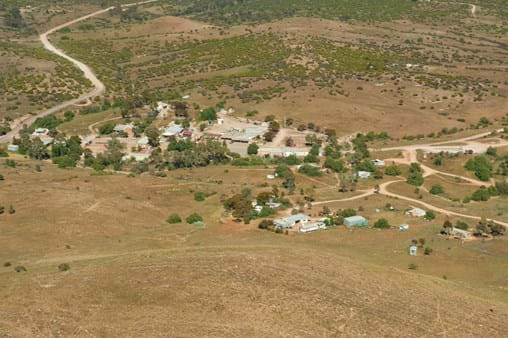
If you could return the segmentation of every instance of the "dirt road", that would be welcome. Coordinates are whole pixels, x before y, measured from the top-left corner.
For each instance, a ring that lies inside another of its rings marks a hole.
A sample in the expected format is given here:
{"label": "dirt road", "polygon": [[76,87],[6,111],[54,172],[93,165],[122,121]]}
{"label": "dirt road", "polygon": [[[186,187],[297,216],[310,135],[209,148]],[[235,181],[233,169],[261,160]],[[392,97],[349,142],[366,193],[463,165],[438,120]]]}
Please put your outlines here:
{"label": "dirt road", "polygon": [[[0,137],[0,143],[6,143],[11,141],[13,137],[17,136],[23,125],[30,125],[39,117],[43,117],[55,113],[68,107],[90,99],[103,94],[106,88],[104,84],[99,80],[90,67],[78,60],[71,57],[61,50],[55,47],[49,40],[49,35],[61,29],[82,21],[107,12],[115,8],[113,6],[86,15],[53,28],[39,35],[39,38],[45,49],[57,55],[66,59],[71,62],[82,71],[84,76],[92,83],[93,89],[89,92],[84,94],[77,98],[60,103],[50,108],[40,112],[35,115],[31,115],[18,121],[17,125],[10,127],[13,129],[6,134]],[[149,0],[122,5],[122,7],[128,7],[150,3],[154,2],[159,0]]]}

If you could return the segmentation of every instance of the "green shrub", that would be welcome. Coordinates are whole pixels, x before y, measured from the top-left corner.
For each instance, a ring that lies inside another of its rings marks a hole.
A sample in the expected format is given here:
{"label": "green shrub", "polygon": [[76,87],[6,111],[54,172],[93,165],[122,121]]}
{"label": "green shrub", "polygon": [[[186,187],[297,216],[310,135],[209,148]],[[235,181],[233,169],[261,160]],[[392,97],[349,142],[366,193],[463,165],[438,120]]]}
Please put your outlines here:
{"label": "green shrub", "polygon": [[430,193],[435,195],[440,194],[442,194],[444,192],[444,188],[439,184],[434,184],[429,191]]}
{"label": "green shrub", "polygon": [[389,220],[387,220],[383,218],[379,218],[374,224],[374,228],[378,228],[383,229],[389,228],[391,227],[388,221]]}
{"label": "green shrub", "polygon": [[429,210],[430,211],[427,211],[424,217],[426,220],[430,221],[435,219],[436,217],[435,213],[433,211]]}
{"label": "green shrub", "polygon": [[194,195],[194,200],[200,202],[205,200],[206,198],[206,194],[203,192],[195,192]]}
{"label": "green shrub", "polygon": [[63,263],[58,265],[58,270],[62,272],[70,270],[70,265],[66,263]]}
{"label": "green shrub", "polygon": [[322,174],[320,168],[311,165],[305,164],[303,164],[298,170],[298,172],[304,174],[308,176],[321,176]]}
{"label": "green shrub", "polygon": [[203,219],[200,215],[196,213],[193,213],[186,218],[186,222],[189,224],[193,224],[195,223],[202,222],[203,220]]}
{"label": "green shrub", "polygon": [[178,214],[174,213],[175,214],[171,214],[166,220],[166,222],[170,224],[174,224],[181,223],[182,221],[181,217]]}

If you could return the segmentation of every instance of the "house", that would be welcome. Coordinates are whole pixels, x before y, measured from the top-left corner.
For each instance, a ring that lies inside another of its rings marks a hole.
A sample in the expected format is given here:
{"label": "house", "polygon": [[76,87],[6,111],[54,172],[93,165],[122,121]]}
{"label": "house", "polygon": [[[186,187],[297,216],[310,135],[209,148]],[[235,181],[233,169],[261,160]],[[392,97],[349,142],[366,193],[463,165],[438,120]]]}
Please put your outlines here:
{"label": "house", "polygon": [[400,225],[399,226],[399,231],[407,231],[409,229],[409,225],[407,224],[402,224]]}
{"label": "house", "polygon": [[451,236],[457,239],[463,239],[461,240],[471,239],[473,235],[471,232],[457,228],[453,227],[451,231],[449,232],[450,236]]}
{"label": "house", "polygon": [[418,247],[415,245],[411,245],[409,248],[409,255],[411,256],[415,256],[417,255]]}
{"label": "house", "polygon": [[32,135],[35,136],[47,135],[49,131],[49,129],[45,128],[36,128],[33,133]]}
{"label": "house", "polygon": [[307,156],[309,153],[309,148],[284,147],[260,147],[258,150],[258,155],[260,156],[269,155],[275,157],[286,157],[290,156],[303,157]]}
{"label": "house", "polygon": [[224,140],[228,140],[232,142],[250,143],[256,138],[260,137],[267,131],[267,127],[257,126],[249,126],[242,129],[236,128],[232,128],[222,134],[221,138]]}
{"label": "house", "polygon": [[142,137],[141,137],[137,140],[137,144],[140,146],[146,146],[149,144],[149,140],[148,137],[144,136]]}
{"label": "house", "polygon": [[276,209],[280,207],[281,205],[281,203],[270,201],[265,205],[272,209]]}
{"label": "house", "polygon": [[125,155],[122,157],[122,161],[127,161],[133,159],[138,162],[142,162],[143,161],[148,160],[151,154],[148,152],[132,152],[132,153]]}
{"label": "house", "polygon": [[11,152],[17,152],[19,150],[19,146],[14,144],[10,144],[7,146],[7,150]]}
{"label": "house", "polygon": [[157,118],[161,119],[166,118],[169,116],[169,112],[171,109],[171,108],[170,104],[163,102],[159,101],[158,103],[157,101],[157,106],[155,110],[156,110],[157,114]]}
{"label": "house", "polygon": [[161,135],[162,136],[166,138],[173,137],[174,137],[180,134],[184,129],[181,125],[177,124],[172,124],[165,128],[164,129]]}
{"label": "house", "polygon": [[326,225],[325,222],[320,220],[320,221],[305,223],[300,225],[299,231],[302,233],[311,232],[309,231],[314,231],[322,229],[326,229]]}
{"label": "house", "polygon": [[423,217],[426,215],[426,211],[420,208],[413,208],[409,210],[407,210],[405,214],[409,216],[418,217]]}
{"label": "house", "polygon": [[381,167],[385,165],[385,161],[384,160],[376,159],[371,161],[373,162],[373,164],[378,167]]}
{"label": "house", "polygon": [[370,178],[371,174],[370,172],[364,171],[358,171],[356,175],[357,175],[357,177],[364,179]]}
{"label": "house", "polygon": [[309,217],[304,214],[300,213],[298,214],[297,214],[274,220],[274,225],[281,228],[291,228],[297,224],[304,224],[309,222],[310,221]]}
{"label": "house", "polygon": [[366,226],[369,224],[368,223],[367,219],[362,216],[357,215],[355,216],[348,217],[344,219],[344,225],[348,226],[349,227],[356,226],[354,227],[362,226]]}
{"label": "house", "polygon": [[133,129],[133,125],[131,124],[119,124],[115,126],[113,130],[116,132],[121,133],[131,134]]}

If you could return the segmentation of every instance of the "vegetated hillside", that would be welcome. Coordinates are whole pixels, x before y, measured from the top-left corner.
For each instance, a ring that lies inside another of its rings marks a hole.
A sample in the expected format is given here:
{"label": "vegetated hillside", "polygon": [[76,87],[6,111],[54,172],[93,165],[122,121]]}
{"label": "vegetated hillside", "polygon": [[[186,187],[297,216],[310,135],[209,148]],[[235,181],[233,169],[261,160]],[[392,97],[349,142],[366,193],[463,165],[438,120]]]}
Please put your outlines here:
{"label": "vegetated hillside", "polygon": [[[386,21],[398,19],[408,19],[427,22],[442,22],[446,20],[456,21],[467,16],[468,4],[463,2],[398,0],[373,1],[367,0],[321,0],[310,1],[302,0],[285,0],[281,1],[261,0],[246,1],[220,0],[211,0],[195,1],[186,0],[177,2],[184,5],[180,13],[186,15],[191,15],[202,20],[209,21],[219,24],[235,24],[247,22],[265,22],[293,16],[309,16],[346,21],[350,20],[367,21]],[[508,14],[506,7],[502,0],[481,0],[474,3],[481,7],[486,13],[505,18]]]}

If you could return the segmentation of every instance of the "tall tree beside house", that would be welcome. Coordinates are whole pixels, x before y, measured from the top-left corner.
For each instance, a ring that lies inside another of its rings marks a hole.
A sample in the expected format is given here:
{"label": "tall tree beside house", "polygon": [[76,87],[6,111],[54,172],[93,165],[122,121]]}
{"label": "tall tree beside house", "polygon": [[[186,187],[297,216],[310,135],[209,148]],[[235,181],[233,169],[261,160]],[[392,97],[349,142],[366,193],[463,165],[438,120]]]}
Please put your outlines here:
{"label": "tall tree beside house", "polygon": [[149,144],[153,147],[157,147],[159,144],[159,140],[160,134],[157,128],[153,126],[150,126],[145,129],[145,134],[148,139]]}
{"label": "tall tree beside house", "polygon": [[27,153],[29,156],[31,158],[39,160],[48,159],[49,157],[49,153],[46,145],[42,142],[40,138],[36,137],[31,143],[28,149]]}
{"label": "tall tree beside house", "polygon": [[259,146],[257,144],[253,143],[252,143],[248,145],[247,151],[248,155],[257,155],[258,153]]}

